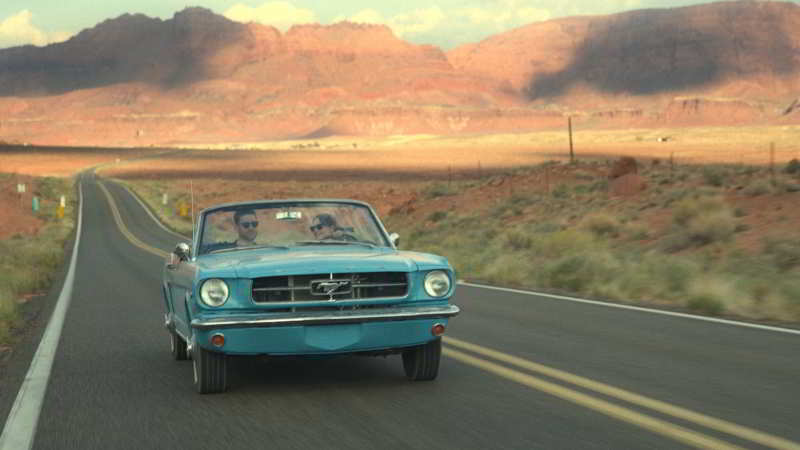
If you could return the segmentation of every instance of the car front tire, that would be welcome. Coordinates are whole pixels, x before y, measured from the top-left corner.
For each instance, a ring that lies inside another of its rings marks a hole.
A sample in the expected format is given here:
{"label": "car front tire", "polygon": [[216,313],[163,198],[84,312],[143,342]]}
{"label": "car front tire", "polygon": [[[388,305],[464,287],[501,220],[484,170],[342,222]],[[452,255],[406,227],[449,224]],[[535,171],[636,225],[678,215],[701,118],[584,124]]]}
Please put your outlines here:
{"label": "car front tire", "polygon": [[402,353],[403,364],[406,376],[411,380],[416,381],[422,381],[433,380],[437,378],[441,354],[441,338],[438,338],[426,344],[411,348]]}
{"label": "car front tire", "polygon": [[171,330],[170,335],[171,352],[174,359],[180,361],[188,359],[187,345],[185,341],[178,334]]}
{"label": "car front tire", "polygon": [[220,393],[227,391],[227,356],[221,353],[213,352],[204,349],[200,347],[195,347],[192,352],[194,384],[198,393],[203,394]]}

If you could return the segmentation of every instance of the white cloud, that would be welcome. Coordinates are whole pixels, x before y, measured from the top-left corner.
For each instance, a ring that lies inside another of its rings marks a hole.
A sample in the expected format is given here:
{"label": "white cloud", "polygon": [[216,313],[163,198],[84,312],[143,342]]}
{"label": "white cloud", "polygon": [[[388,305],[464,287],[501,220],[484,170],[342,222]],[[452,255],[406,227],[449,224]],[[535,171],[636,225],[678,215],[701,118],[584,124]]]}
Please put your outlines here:
{"label": "white cloud", "polygon": [[386,17],[375,9],[365,9],[349,16],[339,15],[332,22],[344,20],[359,23],[384,24],[390,27],[396,36],[414,41],[425,42],[450,43],[446,37],[457,37],[478,40],[488,35],[533,22],[550,19],[552,15],[549,10],[530,6],[530,0],[498,0],[490,6],[468,6],[446,10],[436,5]]}
{"label": "white cloud", "polygon": [[428,32],[436,29],[446,17],[444,11],[436,5],[429,8],[417,9],[406,13],[398,14],[388,18],[384,17],[381,13],[373,9],[365,9],[349,16],[339,16],[334,19],[333,22],[345,20],[356,23],[383,24],[389,26],[397,37],[405,36]]}
{"label": "white cloud", "polygon": [[53,43],[65,41],[71,37],[73,33],[61,32],[55,32],[49,33],[38,28],[34,25],[31,20],[33,16],[31,12],[27,10],[23,10],[1,21],[0,22],[0,48],[31,44],[41,46]]}
{"label": "white cloud", "polygon": [[471,25],[493,29],[492,31],[500,31],[538,21],[549,20],[552,16],[551,10],[529,6],[526,1],[522,0],[502,0],[487,8],[477,6],[460,8],[453,11],[453,15],[469,22]]}
{"label": "white cloud", "polygon": [[240,22],[256,22],[274,26],[282,31],[286,31],[291,25],[300,24],[313,23],[318,21],[314,12],[308,9],[298,8],[289,3],[282,1],[265,2],[258,7],[252,7],[239,3],[234,5],[224,12],[224,16],[232,20]]}
{"label": "white cloud", "polygon": [[335,22],[346,20],[356,23],[385,24],[389,25],[389,21],[383,17],[381,13],[373,9],[365,9],[349,17],[339,16]]}
{"label": "white cloud", "polygon": [[390,25],[399,36],[423,33],[437,29],[445,21],[446,15],[437,5],[429,8],[415,10],[409,13],[397,15],[393,17]]}

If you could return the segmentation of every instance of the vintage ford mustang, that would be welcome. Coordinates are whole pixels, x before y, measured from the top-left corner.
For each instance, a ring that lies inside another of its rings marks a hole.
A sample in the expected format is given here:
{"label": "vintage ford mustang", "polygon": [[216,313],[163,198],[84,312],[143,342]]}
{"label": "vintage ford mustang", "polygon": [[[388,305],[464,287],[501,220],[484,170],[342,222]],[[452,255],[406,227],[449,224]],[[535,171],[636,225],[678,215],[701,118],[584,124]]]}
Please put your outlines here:
{"label": "vintage ford mustang", "polygon": [[201,211],[191,245],[180,242],[165,263],[163,283],[166,326],[170,334],[172,353],[176,360],[193,359],[194,385],[199,393],[224,392],[227,388],[227,359],[233,355],[310,356],[347,354],[372,355],[401,354],[405,373],[412,380],[433,380],[438,374],[442,336],[449,318],[459,313],[459,308],[449,303],[455,287],[454,272],[444,256],[397,250],[398,235],[389,235],[369,204],[351,200],[286,200],[225,204]]}

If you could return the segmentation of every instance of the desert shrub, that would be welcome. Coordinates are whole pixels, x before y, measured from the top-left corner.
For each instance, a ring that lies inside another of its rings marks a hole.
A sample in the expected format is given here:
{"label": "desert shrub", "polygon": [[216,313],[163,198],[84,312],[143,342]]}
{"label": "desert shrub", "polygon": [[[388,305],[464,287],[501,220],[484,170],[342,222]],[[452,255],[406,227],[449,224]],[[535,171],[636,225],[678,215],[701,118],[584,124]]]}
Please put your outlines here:
{"label": "desert shrub", "polygon": [[747,195],[752,196],[758,196],[767,194],[772,192],[772,187],[769,181],[762,179],[758,179],[745,186],[742,192]]}
{"label": "desert shrub", "polygon": [[685,198],[679,201],[673,208],[673,220],[676,224],[685,226],[694,218],[706,213],[726,210],[727,206],[721,198],[714,196],[712,197],[701,197]]}
{"label": "desert shrub", "polygon": [[10,338],[10,328],[17,318],[16,306],[9,288],[0,285],[0,344],[8,342]]}
{"label": "desert shrub", "polygon": [[739,218],[744,217],[748,215],[747,211],[742,208],[738,207],[734,209],[733,212],[734,217]]}
{"label": "desert shrub", "polygon": [[711,186],[718,187],[723,186],[725,179],[726,173],[721,169],[717,168],[705,167],[702,172],[703,179],[705,183]]}
{"label": "desert shrub", "polygon": [[438,210],[428,215],[427,220],[433,222],[439,222],[447,217],[448,213],[445,211]]}
{"label": "desert shrub", "polygon": [[595,213],[585,217],[581,223],[580,227],[593,233],[598,236],[614,236],[618,235],[621,226],[618,220],[614,217],[608,214],[599,213]]}
{"label": "desert shrub", "polygon": [[552,190],[551,194],[554,198],[563,199],[569,197],[570,190],[568,185],[564,184],[559,184]]}
{"label": "desert shrub", "polygon": [[506,254],[490,260],[490,264],[484,264],[485,266],[482,272],[479,276],[489,282],[501,285],[516,286],[524,286],[530,281],[526,264],[521,264],[518,255]]}
{"label": "desert shrub", "polygon": [[726,242],[730,240],[735,232],[735,224],[730,213],[726,211],[713,211],[710,213],[695,217],[688,224],[688,231],[690,239],[695,245],[705,245],[716,242]]}
{"label": "desert shrub", "polygon": [[692,247],[693,243],[688,233],[683,229],[677,228],[673,228],[671,232],[664,236],[659,242],[659,248],[665,252],[670,253],[675,253]]}
{"label": "desert shrub", "polygon": [[614,292],[617,288],[612,286],[616,284],[623,265],[622,262],[612,253],[605,249],[597,248],[579,252],[574,252],[548,261],[540,267],[536,274],[539,279],[539,283],[543,286],[578,294],[597,294],[603,292]]}
{"label": "desert shrub", "polygon": [[542,223],[537,223],[532,227],[532,231],[536,233],[551,233],[564,230],[564,226],[550,222],[540,222]]}
{"label": "desert shrub", "polygon": [[510,196],[507,202],[512,205],[517,206],[525,206],[533,204],[537,201],[537,197],[533,195],[527,194],[515,193]]}
{"label": "desert shrub", "polygon": [[666,193],[664,200],[663,206],[666,207],[676,202],[680,201],[689,196],[690,192],[688,189],[682,188],[677,188],[671,190]]}
{"label": "desert shrub", "polygon": [[424,197],[429,199],[434,198],[453,195],[457,193],[455,189],[445,183],[434,183],[429,185],[422,189],[422,193]]}
{"label": "desert shrub", "polygon": [[795,159],[790,160],[787,164],[784,170],[786,173],[793,174],[800,174],[800,160],[799,160],[795,158]]}
{"label": "desert shrub", "polygon": [[517,230],[510,230],[503,235],[503,247],[516,251],[530,249],[532,245],[532,237],[527,233]]}
{"label": "desert shrub", "polygon": [[53,177],[45,177],[38,180],[37,185],[37,192],[42,198],[47,199],[54,200],[60,197],[60,195],[66,195],[67,193],[68,185],[61,179]]}
{"label": "desert shrub", "polygon": [[784,302],[784,306],[783,310],[785,315],[780,318],[785,320],[796,321],[800,321],[800,280],[793,280],[785,282],[781,288],[781,292]]}
{"label": "desert shrub", "polygon": [[593,280],[595,275],[590,266],[590,263],[584,255],[578,254],[573,254],[561,258],[546,266],[544,273],[546,274],[545,280],[543,280],[548,287],[560,289],[575,293],[583,292]]}
{"label": "desert shrub", "polygon": [[568,253],[575,251],[581,252],[595,248],[596,244],[592,234],[579,230],[570,229],[551,233],[539,234],[533,236],[531,248],[537,254],[547,258],[556,258]]}
{"label": "desert shrub", "polygon": [[633,224],[626,227],[625,232],[628,238],[632,240],[637,240],[637,241],[649,239],[650,237],[650,232],[648,228],[642,225],[637,225]]}
{"label": "desert shrub", "polygon": [[660,278],[664,280],[664,287],[671,293],[683,293],[688,290],[689,284],[693,277],[699,270],[696,264],[684,259],[671,259],[661,262],[656,266],[659,274]]}
{"label": "desert shrub", "polygon": [[786,192],[793,193],[800,192],[800,184],[796,183],[784,182],[781,186],[782,190]]}
{"label": "desert shrub", "polygon": [[795,267],[800,266],[800,241],[797,239],[791,239],[770,237],[764,240],[764,252],[771,257],[775,266],[782,271],[787,271]]}
{"label": "desert shrub", "polygon": [[689,296],[687,300],[687,307],[692,311],[693,311],[714,316],[719,316],[724,312],[725,308],[724,302],[709,292],[704,292],[702,293],[696,293]]}

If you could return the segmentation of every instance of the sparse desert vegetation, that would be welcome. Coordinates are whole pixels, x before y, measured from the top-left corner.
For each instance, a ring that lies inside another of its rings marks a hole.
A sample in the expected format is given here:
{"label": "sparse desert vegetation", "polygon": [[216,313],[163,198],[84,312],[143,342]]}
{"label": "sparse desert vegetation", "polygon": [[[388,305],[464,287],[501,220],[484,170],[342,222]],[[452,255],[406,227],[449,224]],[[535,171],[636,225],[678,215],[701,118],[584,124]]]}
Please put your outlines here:
{"label": "sparse desert vegetation", "polygon": [[[557,161],[463,177],[440,172],[424,179],[380,183],[347,179],[339,183],[305,180],[301,182],[216,180],[195,178],[195,189],[202,185],[201,202],[206,206],[219,202],[258,197],[273,198],[326,196],[360,198],[376,206],[390,231],[401,233],[401,248],[447,254],[462,279],[508,286],[544,290],[621,302],[645,304],[712,315],[793,322],[800,321],[800,229],[800,212],[796,208],[800,175],[789,170],[791,163],[775,168],[737,164],[695,165],[671,164],[639,158],[636,182],[609,180],[613,159],[596,159],[569,164]],[[187,181],[145,180],[126,177],[125,181],[178,230],[190,228],[188,218],[177,217],[175,205],[164,207],[159,204],[163,191],[184,192],[181,201],[187,201]]]}
{"label": "sparse desert vegetation", "polygon": [[[63,262],[65,241],[74,227],[75,198],[72,187],[72,180],[66,178],[40,177],[25,180],[30,193],[39,196],[41,209],[36,213],[31,212],[27,197],[25,214],[35,216],[35,226],[7,232],[0,239],[0,347],[10,343],[14,328],[20,324],[19,308],[31,295],[45,291],[49,286],[56,272]],[[17,211],[11,212],[12,207],[19,206],[13,202],[0,202],[8,217],[19,220],[24,215]],[[0,182],[6,191],[11,184],[15,184],[16,177],[9,174],[0,174]],[[57,215],[60,195],[66,195],[67,201],[64,218],[60,219]]]}
{"label": "sparse desert vegetation", "polygon": [[[682,166],[668,174],[655,165],[638,171],[648,187],[635,194],[612,196],[604,185],[592,183],[586,173],[595,170],[597,182],[604,178],[598,164],[552,166],[550,172],[560,180],[549,190],[541,184],[524,185],[525,181],[541,179],[546,166],[522,169],[508,176],[506,184],[514,183],[516,190],[494,198],[491,202],[482,201],[492,181],[478,181],[443,202],[423,197],[407,211],[398,211],[386,218],[390,228],[404,236],[403,248],[447,254],[462,278],[507,286],[545,290],[622,302],[654,304],[669,308],[686,309],[703,314],[735,316],[759,320],[800,321],[800,269],[800,217],[791,205],[797,204],[796,186],[800,183],[800,176],[774,175],[766,168],[715,166]],[[433,220],[432,210],[447,212],[440,220]],[[471,198],[476,207],[465,207]],[[751,186],[759,186],[756,195]]]}

